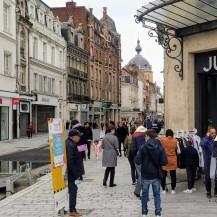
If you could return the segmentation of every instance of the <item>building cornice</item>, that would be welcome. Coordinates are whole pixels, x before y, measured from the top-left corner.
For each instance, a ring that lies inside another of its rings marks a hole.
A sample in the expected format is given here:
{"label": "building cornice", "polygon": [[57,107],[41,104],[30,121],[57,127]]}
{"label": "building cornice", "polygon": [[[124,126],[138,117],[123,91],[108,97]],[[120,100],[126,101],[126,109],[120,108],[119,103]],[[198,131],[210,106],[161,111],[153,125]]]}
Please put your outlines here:
{"label": "building cornice", "polygon": [[0,37],[2,37],[7,40],[11,41],[11,42],[16,44],[16,39],[14,39],[6,34],[5,34],[2,32],[0,32]]}
{"label": "building cornice", "polygon": [[44,62],[31,57],[30,59],[30,63],[45,69],[48,70],[49,70],[58,74],[62,75],[66,74],[66,69],[63,69],[59,68],[47,63],[44,63]]}

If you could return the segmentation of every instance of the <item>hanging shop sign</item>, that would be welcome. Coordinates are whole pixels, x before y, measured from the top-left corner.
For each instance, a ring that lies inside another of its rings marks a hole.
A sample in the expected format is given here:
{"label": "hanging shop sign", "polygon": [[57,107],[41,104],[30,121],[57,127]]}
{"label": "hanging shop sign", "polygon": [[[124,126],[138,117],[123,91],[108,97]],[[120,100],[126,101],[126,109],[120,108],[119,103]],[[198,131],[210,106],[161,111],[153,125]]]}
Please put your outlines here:
{"label": "hanging shop sign", "polygon": [[50,154],[51,162],[51,168],[52,176],[53,190],[55,202],[55,208],[57,212],[67,207],[68,202],[67,173],[67,166],[66,153],[65,140],[64,123],[61,119],[57,118],[53,118],[55,119],[49,119],[48,123],[49,133]]}
{"label": "hanging shop sign", "polygon": [[19,105],[20,101],[20,99],[18,98],[12,98],[12,105]]}

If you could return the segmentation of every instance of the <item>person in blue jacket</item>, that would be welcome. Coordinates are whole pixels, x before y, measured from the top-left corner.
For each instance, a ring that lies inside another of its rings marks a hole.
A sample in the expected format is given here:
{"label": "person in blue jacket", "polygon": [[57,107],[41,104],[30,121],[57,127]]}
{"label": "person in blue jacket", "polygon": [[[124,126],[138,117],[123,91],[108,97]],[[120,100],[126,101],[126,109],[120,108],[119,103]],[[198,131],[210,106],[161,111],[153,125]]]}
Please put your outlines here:
{"label": "person in blue jacket", "polygon": [[69,216],[78,217],[82,216],[77,212],[76,207],[77,197],[77,193],[78,187],[77,189],[76,181],[80,180],[80,178],[84,173],[83,161],[82,157],[82,153],[78,151],[77,145],[79,142],[82,135],[82,133],[76,129],[72,129],[68,134],[68,138],[66,142],[67,165],[68,175],[68,180],[69,200]]}
{"label": "person in blue jacket", "polygon": [[[207,197],[210,198],[212,197],[211,191],[212,185],[211,187],[210,170],[211,158],[213,151],[213,144],[216,137],[216,129],[213,127],[209,127],[207,135],[203,138],[201,142],[201,146],[203,150],[204,157],[204,161],[205,177],[205,185],[207,193]],[[216,198],[217,196],[217,177],[215,180],[215,187],[214,192]]]}

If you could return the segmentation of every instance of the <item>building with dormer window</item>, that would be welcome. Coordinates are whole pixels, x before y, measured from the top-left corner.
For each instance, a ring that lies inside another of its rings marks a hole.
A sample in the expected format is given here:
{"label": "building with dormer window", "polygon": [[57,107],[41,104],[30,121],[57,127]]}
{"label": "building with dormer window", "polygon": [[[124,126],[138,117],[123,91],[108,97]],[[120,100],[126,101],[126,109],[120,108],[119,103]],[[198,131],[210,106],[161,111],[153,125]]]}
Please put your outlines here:
{"label": "building with dormer window", "polygon": [[40,0],[28,0],[27,4],[29,15],[29,20],[32,24],[32,26],[29,37],[30,76],[29,77],[30,91],[33,96],[30,107],[30,120],[33,124],[34,130],[36,133],[43,132],[47,132],[47,122],[48,118],[59,117],[65,120],[66,109],[66,89],[65,85],[66,81],[66,43],[64,39],[61,35],[61,23],[58,18],[54,16],[50,8],[45,3]]}

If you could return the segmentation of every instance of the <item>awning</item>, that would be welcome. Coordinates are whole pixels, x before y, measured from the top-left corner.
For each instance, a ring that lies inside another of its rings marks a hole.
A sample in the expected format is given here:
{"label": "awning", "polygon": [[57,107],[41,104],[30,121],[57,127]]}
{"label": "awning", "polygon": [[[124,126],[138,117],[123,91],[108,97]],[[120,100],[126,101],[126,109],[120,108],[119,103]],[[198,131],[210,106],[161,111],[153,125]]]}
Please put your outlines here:
{"label": "awning", "polygon": [[[156,0],[152,1],[146,5],[141,7],[137,12],[136,19],[140,22],[146,22],[144,21],[151,22],[157,24],[161,24],[176,30],[177,35],[182,36],[189,34],[193,34],[200,31],[205,31],[211,29],[217,28],[217,0]],[[193,31],[188,31],[191,29]]]}
{"label": "awning", "polygon": [[183,37],[189,35],[212,30],[217,29],[217,0],[154,0],[143,6],[138,10],[135,16],[137,23],[142,23],[144,27],[150,29],[149,33],[148,33],[150,37],[154,37],[159,44],[164,48],[167,56],[175,61],[174,67],[174,71],[179,73],[180,78],[183,79]]}

